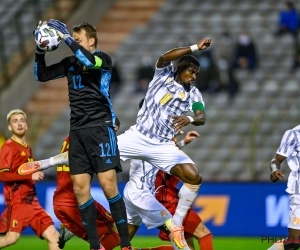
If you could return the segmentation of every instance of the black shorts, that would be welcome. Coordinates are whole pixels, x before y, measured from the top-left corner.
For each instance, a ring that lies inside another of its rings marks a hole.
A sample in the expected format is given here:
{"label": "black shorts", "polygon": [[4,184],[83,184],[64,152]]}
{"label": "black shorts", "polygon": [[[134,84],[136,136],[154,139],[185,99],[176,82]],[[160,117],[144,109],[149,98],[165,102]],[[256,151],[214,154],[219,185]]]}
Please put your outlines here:
{"label": "black shorts", "polygon": [[87,173],[91,175],[95,173],[104,172],[111,169],[116,169],[117,172],[121,172],[122,168],[120,162],[119,148],[118,150],[116,133],[113,127],[103,126],[95,127],[73,130],[70,131],[69,138],[69,156],[70,174],[74,175],[77,174]]}

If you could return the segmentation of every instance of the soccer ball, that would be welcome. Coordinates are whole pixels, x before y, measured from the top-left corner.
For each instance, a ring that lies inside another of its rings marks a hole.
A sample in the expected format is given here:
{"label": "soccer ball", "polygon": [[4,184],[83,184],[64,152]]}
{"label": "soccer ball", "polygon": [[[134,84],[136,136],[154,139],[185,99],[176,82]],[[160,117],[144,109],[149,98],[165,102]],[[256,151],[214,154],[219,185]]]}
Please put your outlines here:
{"label": "soccer ball", "polygon": [[57,33],[56,30],[50,27],[46,24],[42,24],[44,25],[41,25],[37,32],[35,34],[35,40],[37,47],[44,51],[49,52],[56,50],[59,46],[61,42],[61,38],[60,37]]}

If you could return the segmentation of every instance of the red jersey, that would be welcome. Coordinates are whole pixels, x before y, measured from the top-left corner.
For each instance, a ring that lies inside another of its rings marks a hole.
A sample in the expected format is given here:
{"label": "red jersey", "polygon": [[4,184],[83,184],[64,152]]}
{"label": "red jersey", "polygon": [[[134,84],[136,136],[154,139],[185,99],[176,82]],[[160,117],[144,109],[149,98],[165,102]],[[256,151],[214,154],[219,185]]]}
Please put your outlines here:
{"label": "red jersey", "polygon": [[155,183],[155,188],[156,192],[155,197],[159,202],[164,203],[172,203],[177,204],[179,200],[177,185],[179,181],[179,178],[175,176],[170,175],[160,170],[157,173]]}
{"label": "red jersey", "polygon": [[[53,204],[59,205],[72,206],[78,206],[76,197],[75,196],[73,190],[73,185],[70,174],[69,166],[67,165],[58,165],[57,168],[57,185],[55,193],[54,191]],[[69,136],[67,136],[64,141],[61,149],[60,152],[61,153],[67,152],[69,149]]]}
{"label": "red jersey", "polygon": [[4,183],[4,187],[3,194],[5,199],[5,203],[10,205],[24,203],[31,204],[34,199],[37,200],[36,195],[35,183],[32,179],[32,175],[22,176],[18,174],[18,170],[19,166],[26,162],[33,161],[31,149],[28,145],[23,145],[17,142],[12,139],[8,139],[3,145],[0,151],[0,181]]}

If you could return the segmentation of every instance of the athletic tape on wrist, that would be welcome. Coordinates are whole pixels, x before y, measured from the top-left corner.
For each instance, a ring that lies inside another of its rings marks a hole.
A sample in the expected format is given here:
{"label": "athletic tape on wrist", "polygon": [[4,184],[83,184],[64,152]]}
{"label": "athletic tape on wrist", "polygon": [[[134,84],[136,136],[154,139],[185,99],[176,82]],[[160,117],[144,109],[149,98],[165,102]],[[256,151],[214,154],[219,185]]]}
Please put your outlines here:
{"label": "athletic tape on wrist", "polygon": [[192,52],[200,50],[199,49],[197,44],[192,45],[190,47]]}
{"label": "athletic tape on wrist", "polygon": [[275,163],[271,163],[270,165],[270,169],[272,173],[278,170],[279,170],[276,164]]}
{"label": "athletic tape on wrist", "polygon": [[177,145],[179,149],[183,148],[185,145],[185,144],[184,140],[182,140],[178,142]]}
{"label": "athletic tape on wrist", "polygon": [[191,123],[195,122],[194,121],[193,117],[189,116],[186,117],[189,118],[190,122]]}

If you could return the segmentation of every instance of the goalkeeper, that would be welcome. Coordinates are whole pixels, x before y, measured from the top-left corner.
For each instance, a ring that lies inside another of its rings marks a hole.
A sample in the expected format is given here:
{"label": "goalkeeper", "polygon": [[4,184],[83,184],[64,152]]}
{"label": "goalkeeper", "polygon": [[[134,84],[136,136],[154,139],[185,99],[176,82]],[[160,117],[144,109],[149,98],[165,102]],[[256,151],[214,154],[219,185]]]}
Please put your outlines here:
{"label": "goalkeeper", "polygon": [[[45,52],[37,49],[35,58],[34,73],[36,80],[43,82],[67,76],[70,107],[71,111],[69,139],[70,138],[69,158],[70,170],[74,193],[76,197],[82,221],[90,243],[90,249],[100,249],[99,237],[97,233],[96,216],[96,209],[94,200],[90,193],[90,184],[93,174],[97,174],[99,182],[109,203],[112,216],[116,224],[121,240],[120,246],[123,250],[131,249],[128,233],[126,211],[123,199],[118,191],[116,173],[122,171],[115,130],[116,122],[116,116],[113,110],[109,92],[111,77],[112,59],[107,53],[96,49],[98,40],[96,28],[88,23],[84,23],[77,25],[72,28],[73,34],[72,38],[65,24],[59,21],[51,19],[48,23],[49,27],[54,28],[69,47],[74,54],[53,65],[46,66],[45,59]],[[34,32],[34,36],[42,23],[41,20]]]}

